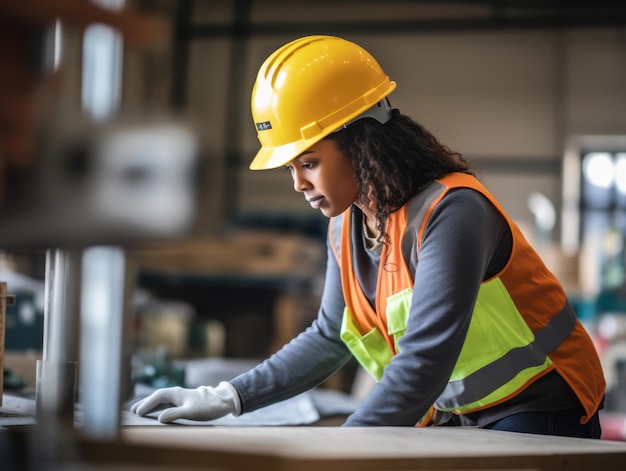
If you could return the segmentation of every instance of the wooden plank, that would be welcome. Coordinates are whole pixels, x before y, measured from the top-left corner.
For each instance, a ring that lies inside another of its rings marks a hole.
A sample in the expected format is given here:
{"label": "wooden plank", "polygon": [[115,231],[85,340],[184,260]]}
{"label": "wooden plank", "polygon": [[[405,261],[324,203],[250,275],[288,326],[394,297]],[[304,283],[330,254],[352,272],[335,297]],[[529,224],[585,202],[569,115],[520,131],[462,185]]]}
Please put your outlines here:
{"label": "wooden plank", "polygon": [[199,427],[156,426],[152,427],[124,427],[120,434],[125,444],[154,447],[158,449],[168,448],[180,456],[194,456],[208,461],[218,460],[221,464],[230,463],[225,469],[243,469],[256,459],[273,462],[277,469],[304,471],[334,470],[467,469],[503,469],[570,470],[579,471],[594,469],[623,471],[626,467],[626,443],[503,432],[457,427],[410,428],[390,427],[359,428],[323,427]]}

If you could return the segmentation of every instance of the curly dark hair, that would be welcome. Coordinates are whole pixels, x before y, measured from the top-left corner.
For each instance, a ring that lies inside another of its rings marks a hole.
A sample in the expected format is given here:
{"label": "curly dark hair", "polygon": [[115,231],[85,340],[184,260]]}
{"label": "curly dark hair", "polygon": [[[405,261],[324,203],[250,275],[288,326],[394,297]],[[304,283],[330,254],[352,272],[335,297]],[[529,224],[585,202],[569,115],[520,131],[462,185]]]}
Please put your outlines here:
{"label": "curly dark hair", "polygon": [[399,209],[431,182],[453,172],[459,172],[475,175],[467,160],[441,143],[426,128],[394,108],[391,119],[384,125],[371,118],[364,118],[327,137],[336,142],[340,150],[350,157],[355,171],[355,177],[360,190],[359,203],[373,211],[376,215],[379,240],[384,241],[386,237],[385,224],[389,214]]}

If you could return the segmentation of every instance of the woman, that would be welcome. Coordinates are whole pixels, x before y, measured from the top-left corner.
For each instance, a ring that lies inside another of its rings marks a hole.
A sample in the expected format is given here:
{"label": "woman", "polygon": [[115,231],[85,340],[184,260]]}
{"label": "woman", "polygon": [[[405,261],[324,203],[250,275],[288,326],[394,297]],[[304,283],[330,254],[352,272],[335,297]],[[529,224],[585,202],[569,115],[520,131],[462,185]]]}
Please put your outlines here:
{"label": "woman", "polygon": [[548,270],[497,201],[474,176],[466,160],[443,145],[421,125],[391,107],[387,97],[395,87],[372,56],[356,44],[335,37],[313,36],[298,39],[280,48],[265,61],[258,74],[252,96],[252,113],[262,147],[249,167],[261,170],[285,165],[292,176],[295,190],[302,193],[311,206],[330,218],[326,280],[318,317],[310,327],[262,364],[231,381],[194,390],[179,388],[160,390],[133,406],[132,410],[142,416],[162,403],[175,404],[158,417],[163,423],[182,418],[209,420],[229,413],[240,414],[280,401],[317,386],[341,367],[353,355],[377,381],[370,394],[347,420],[345,426],[469,425],[499,430],[600,438],[598,411],[602,404],[605,385],[599,359],[590,338],[576,318],[558,281]]}

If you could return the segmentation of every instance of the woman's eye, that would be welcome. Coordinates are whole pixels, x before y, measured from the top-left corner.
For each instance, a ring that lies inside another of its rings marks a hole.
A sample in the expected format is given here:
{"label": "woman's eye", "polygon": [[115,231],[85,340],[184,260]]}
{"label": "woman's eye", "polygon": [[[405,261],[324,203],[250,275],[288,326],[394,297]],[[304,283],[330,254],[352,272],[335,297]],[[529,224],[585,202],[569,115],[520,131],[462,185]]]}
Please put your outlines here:
{"label": "woman's eye", "polygon": [[291,165],[285,165],[285,170],[290,172],[294,169],[293,168]]}

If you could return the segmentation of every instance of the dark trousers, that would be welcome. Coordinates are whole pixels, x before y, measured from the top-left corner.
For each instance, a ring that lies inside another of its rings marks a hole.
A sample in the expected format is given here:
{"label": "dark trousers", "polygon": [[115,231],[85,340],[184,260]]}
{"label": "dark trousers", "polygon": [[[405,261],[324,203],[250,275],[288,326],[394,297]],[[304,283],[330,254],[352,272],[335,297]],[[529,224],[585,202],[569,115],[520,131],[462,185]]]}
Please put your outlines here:
{"label": "dark trousers", "polygon": [[585,438],[590,438],[599,439],[601,436],[601,429],[598,412],[585,424],[580,424],[580,417],[585,413],[579,409],[569,409],[564,411],[552,412],[527,412],[512,415],[501,419],[484,427],[485,429],[517,432]]}

